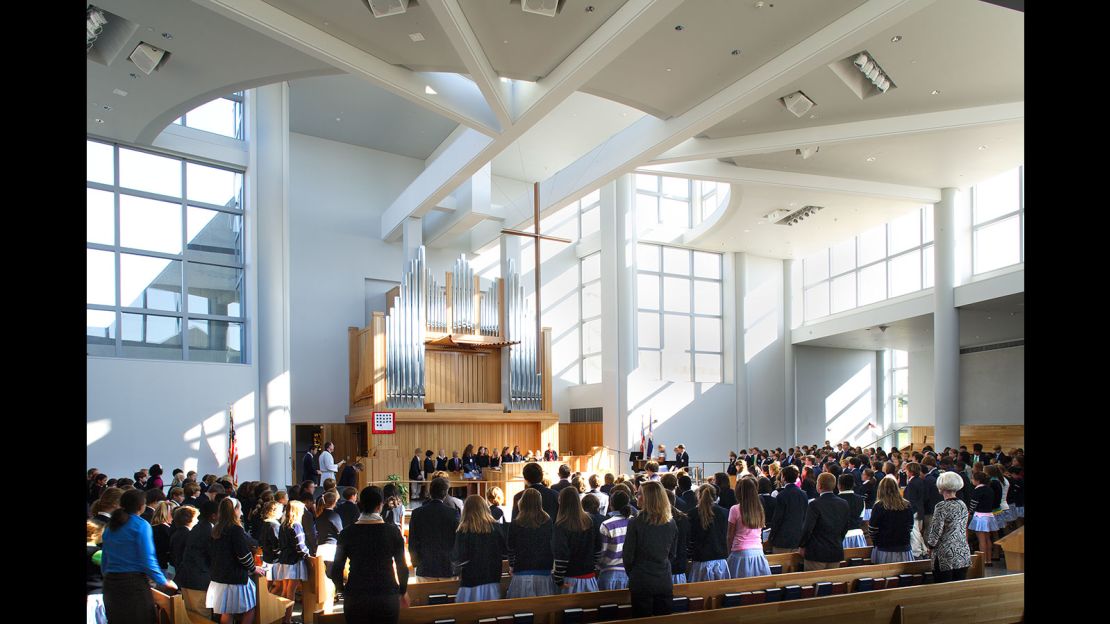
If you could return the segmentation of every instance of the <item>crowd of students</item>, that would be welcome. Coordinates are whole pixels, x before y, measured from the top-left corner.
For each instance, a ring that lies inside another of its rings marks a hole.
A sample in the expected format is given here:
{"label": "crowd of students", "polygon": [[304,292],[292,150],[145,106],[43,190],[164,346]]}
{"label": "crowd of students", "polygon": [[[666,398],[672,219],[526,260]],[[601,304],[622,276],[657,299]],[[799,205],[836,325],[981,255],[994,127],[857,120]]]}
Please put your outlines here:
{"label": "crowd of students", "polygon": [[[418,582],[458,579],[456,603],[628,588],[635,616],[669,613],[674,584],[771,574],[764,551],[801,553],[805,571],[838,567],[845,549],[873,544],[873,563],[899,562],[932,556],[937,581],[963,579],[975,548],[990,556],[992,539],[1024,519],[1023,452],[983,454],[981,447],[916,452],[903,463],[901,452],[826,446],[786,451],[750,449],[698,488],[684,471],[660,474],[653,460],[637,475],[581,475],[561,465],[558,482],[548,485],[539,463],[523,467],[526,488],[509,505],[499,487],[461,500],[449,494],[450,473],[434,470],[427,474],[427,500],[410,513],[407,548]],[[229,479],[175,472],[168,500],[162,492],[161,467],[155,466],[133,479],[110,480],[90,470],[87,548],[89,622],[150,622],[153,606],[148,584],[181,590],[189,607],[213,609],[223,623],[251,623],[257,598],[251,575],[264,576],[271,592],[292,599],[307,576],[306,557],[319,555],[342,596],[348,622],[393,621],[405,605],[409,575],[405,557],[405,505],[396,483],[357,490],[326,479],[321,488],[311,479],[287,491],[259,481],[233,486]],[[513,576],[506,594],[501,591],[502,561],[507,559]],[[261,549],[261,565],[256,565],[253,548]]]}

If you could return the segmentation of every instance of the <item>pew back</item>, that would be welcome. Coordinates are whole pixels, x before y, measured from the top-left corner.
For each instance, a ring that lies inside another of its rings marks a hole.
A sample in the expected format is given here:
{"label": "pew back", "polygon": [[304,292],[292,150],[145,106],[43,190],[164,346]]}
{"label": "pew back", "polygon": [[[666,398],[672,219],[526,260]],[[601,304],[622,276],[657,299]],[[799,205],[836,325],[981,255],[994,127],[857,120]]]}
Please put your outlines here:
{"label": "pew back", "polygon": [[151,588],[153,598],[157,615],[157,623],[162,624],[211,624],[209,620],[201,615],[187,610],[181,594],[169,595],[163,593],[157,589]]}

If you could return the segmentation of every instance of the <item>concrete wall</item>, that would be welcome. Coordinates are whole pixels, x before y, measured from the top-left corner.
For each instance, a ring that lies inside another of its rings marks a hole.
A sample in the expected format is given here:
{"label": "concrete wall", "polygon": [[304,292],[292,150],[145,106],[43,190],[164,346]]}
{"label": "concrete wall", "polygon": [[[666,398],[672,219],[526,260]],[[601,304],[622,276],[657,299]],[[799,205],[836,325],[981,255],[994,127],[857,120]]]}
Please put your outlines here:
{"label": "concrete wall", "polygon": [[1025,424],[1024,411],[1025,386],[1024,371],[1024,346],[961,355],[960,402],[961,424]]}
{"label": "concrete wall", "polygon": [[868,422],[878,426],[878,403],[881,399],[881,387],[878,382],[876,351],[800,346],[794,346],[797,386],[798,444],[822,443],[826,438],[834,443],[843,440],[870,440],[874,437],[869,433]]}
{"label": "concrete wall", "polygon": [[234,405],[239,462],[237,472],[240,479],[259,479],[258,432],[256,424],[256,371],[255,366],[198,362],[181,362],[89,357],[86,368],[87,450],[86,464],[114,477],[130,477],[138,469],[160,462],[166,473],[164,480],[168,485],[170,472],[175,468],[223,475],[227,469],[227,406]]}

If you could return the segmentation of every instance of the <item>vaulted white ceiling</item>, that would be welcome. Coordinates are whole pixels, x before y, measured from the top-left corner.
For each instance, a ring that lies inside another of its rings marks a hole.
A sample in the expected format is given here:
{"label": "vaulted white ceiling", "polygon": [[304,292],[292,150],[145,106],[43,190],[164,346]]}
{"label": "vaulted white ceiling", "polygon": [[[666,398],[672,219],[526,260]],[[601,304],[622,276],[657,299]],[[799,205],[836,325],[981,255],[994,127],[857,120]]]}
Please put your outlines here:
{"label": "vaulted white ceiling", "polygon": [[[517,0],[418,0],[402,15],[375,19],[362,0],[194,0],[190,2],[103,0],[95,4],[139,25],[116,59],[87,62],[87,125],[89,134],[147,145],[171,120],[203,101],[246,87],[290,79],[292,130],[424,159],[427,168],[382,215],[382,236],[393,239],[403,218],[444,210],[444,197],[490,162],[494,176],[541,183],[541,208],[551,211],[621,174],[648,167],[686,176],[701,172],[734,184],[736,211],[695,244],[788,257],[798,249],[834,242],[875,220],[913,208],[942,186],[966,186],[1024,161],[1024,13],[976,0],[565,0],[553,19],[523,12]],[[829,223],[785,236],[757,236],[751,218],[791,200],[828,206]],[[859,99],[828,66],[865,49],[875,57],[897,86],[885,94]],[[141,40],[169,49],[171,59],[150,77],[137,72],[125,55]],[[801,119],[786,111],[779,98],[800,89],[818,104]],[[529,220],[515,212],[491,210],[466,221],[519,227]],[[795,148],[821,146],[812,158],[798,158]],[[508,205],[531,203],[524,192]]]}

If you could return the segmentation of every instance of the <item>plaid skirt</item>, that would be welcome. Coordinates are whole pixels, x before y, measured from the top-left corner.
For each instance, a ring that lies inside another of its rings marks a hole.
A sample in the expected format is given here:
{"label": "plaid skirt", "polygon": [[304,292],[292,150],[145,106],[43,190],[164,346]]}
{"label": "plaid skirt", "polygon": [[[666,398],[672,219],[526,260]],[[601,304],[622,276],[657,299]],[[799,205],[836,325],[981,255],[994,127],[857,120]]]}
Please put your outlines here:
{"label": "plaid skirt", "polygon": [[212,609],[216,613],[221,614],[225,613],[234,614],[244,613],[253,609],[257,604],[256,586],[252,581],[245,584],[226,584],[213,581],[209,586],[206,598],[206,607]]}

